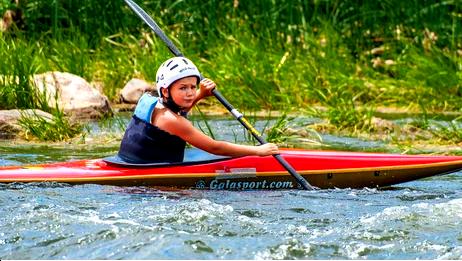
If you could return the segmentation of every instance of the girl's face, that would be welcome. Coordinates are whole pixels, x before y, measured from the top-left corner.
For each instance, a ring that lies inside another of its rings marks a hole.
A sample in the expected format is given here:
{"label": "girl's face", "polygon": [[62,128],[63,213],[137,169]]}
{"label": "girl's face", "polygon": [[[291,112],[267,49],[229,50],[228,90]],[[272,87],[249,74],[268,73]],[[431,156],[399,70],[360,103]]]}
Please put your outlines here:
{"label": "girl's face", "polygon": [[[180,107],[187,108],[191,107],[193,103],[196,98],[197,78],[193,76],[189,76],[176,81],[170,86],[170,93],[174,102]],[[168,90],[165,88],[163,88],[163,96],[166,97],[168,96]]]}

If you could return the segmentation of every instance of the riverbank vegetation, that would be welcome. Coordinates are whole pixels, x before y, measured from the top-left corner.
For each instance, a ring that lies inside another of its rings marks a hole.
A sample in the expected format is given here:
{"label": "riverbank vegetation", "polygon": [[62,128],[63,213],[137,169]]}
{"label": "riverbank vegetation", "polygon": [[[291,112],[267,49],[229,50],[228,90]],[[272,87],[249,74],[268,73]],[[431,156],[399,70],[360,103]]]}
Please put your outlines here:
{"label": "riverbank vegetation", "polygon": [[[377,131],[372,123],[375,111],[380,107],[390,107],[412,112],[426,112],[437,113],[449,111],[462,113],[462,4],[458,1],[400,1],[396,0],[355,2],[334,0],[320,1],[201,1],[139,1],[142,6],[159,24],[179,48],[198,65],[204,75],[216,81],[222,93],[237,107],[247,111],[264,110],[278,110],[307,114],[324,119],[329,126],[318,131],[346,132],[356,135]],[[31,74],[54,70],[65,71],[81,76],[90,82],[101,83],[105,94],[115,103],[119,91],[127,80],[136,76],[153,82],[158,65],[171,55],[165,46],[121,0],[109,1],[72,0],[60,1],[31,0],[19,2],[1,1],[0,14],[12,9],[18,15],[13,26],[1,34],[0,44],[0,74],[0,109],[17,108],[40,108],[48,111],[41,98],[31,94],[28,80]],[[460,124],[457,118],[452,126],[446,126],[437,132],[439,136],[450,135],[447,139],[456,144],[462,142]]]}

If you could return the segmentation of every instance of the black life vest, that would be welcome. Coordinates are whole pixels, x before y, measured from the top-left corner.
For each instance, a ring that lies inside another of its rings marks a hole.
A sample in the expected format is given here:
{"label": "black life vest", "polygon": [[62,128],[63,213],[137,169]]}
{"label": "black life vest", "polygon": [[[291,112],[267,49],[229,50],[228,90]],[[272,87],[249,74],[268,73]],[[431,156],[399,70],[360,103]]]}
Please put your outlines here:
{"label": "black life vest", "polygon": [[119,149],[118,156],[124,160],[131,163],[146,163],[169,162],[182,162],[184,157],[184,153],[186,142],[179,137],[171,134],[155,126],[150,123],[151,116],[157,102],[157,98],[146,94],[144,94],[138,103],[133,116],[126,130]]}

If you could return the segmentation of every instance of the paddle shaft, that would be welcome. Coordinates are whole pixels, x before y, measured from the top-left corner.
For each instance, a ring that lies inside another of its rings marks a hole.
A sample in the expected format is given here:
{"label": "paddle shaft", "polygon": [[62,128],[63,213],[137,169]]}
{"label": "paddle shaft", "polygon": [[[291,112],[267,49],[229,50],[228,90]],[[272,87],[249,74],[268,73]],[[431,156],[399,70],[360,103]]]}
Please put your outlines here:
{"label": "paddle shaft", "polygon": [[[131,0],[124,0],[127,4],[164,42],[172,53],[176,56],[184,56],[152,18],[140,7],[136,3]],[[216,88],[212,92],[213,94],[243,126],[247,129],[260,144],[265,144],[267,143],[257,130],[245,119],[243,115],[230,104],[221,94]],[[297,173],[295,169],[279,154],[273,154],[274,158],[291,174],[304,189],[314,189],[301,175]]]}
{"label": "paddle shaft", "polygon": [[[252,135],[259,143],[263,145],[267,143],[261,135],[245,118],[245,117],[226,100],[216,88],[212,92],[214,95],[223,105]],[[296,171],[280,154],[273,154],[273,157],[292,175],[303,188],[308,190],[313,190],[314,188],[299,174]]]}

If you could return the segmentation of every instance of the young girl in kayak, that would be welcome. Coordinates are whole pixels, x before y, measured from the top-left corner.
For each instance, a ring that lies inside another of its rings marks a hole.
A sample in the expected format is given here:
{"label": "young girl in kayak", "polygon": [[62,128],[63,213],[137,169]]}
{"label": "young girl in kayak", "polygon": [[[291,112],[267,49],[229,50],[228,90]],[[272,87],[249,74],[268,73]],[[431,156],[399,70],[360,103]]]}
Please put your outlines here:
{"label": "young girl in kayak", "polygon": [[134,163],[163,162],[179,162],[183,161],[186,142],[193,146],[213,154],[228,156],[241,156],[252,155],[265,156],[279,153],[276,145],[269,143],[259,146],[239,145],[224,141],[214,140],[197,129],[185,118],[186,114],[200,99],[213,95],[212,91],[217,85],[210,79],[199,80],[201,76],[196,66],[188,59],[184,57],[174,57],[163,63],[159,68],[156,75],[156,81],[159,98],[153,96],[148,93],[143,94],[136,107],[135,111],[122,140],[118,155],[123,160]]}

